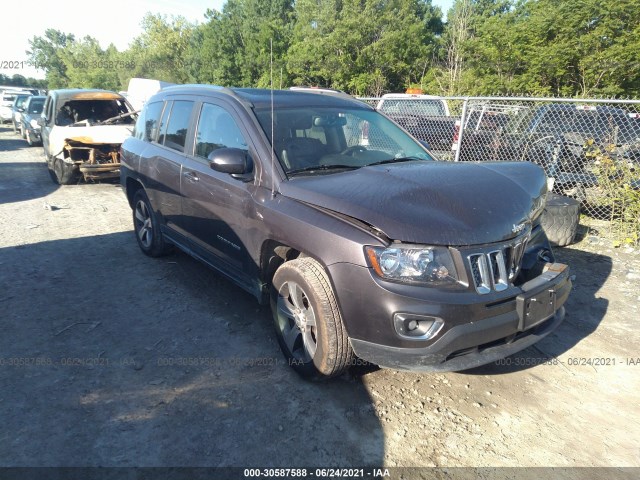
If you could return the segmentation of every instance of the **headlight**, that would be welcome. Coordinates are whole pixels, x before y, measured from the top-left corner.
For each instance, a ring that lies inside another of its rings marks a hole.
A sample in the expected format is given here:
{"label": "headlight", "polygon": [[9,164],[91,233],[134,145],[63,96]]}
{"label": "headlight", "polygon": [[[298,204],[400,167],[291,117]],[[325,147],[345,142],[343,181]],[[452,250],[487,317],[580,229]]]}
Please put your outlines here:
{"label": "headlight", "polygon": [[381,247],[366,246],[365,251],[368,262],[378,276],[384,279],[410,283],[421,283],[431,285],[451,285],[459,282],[452,258],[447,248],[437,247],[429,247],[417,245],[399,245],[385,248]]}
{"label": "headlight", "polygon": [[39,127],[38,123],[37,123],[36,119],[32,119],[30,122],[31,127],[34,129],[38,129]]}
{"label": "headlight", "polygon": [[541,215],[546,205],[547,194],[545,193],[534,200],[532,208],[529,214],[529,220],[534,221]]}

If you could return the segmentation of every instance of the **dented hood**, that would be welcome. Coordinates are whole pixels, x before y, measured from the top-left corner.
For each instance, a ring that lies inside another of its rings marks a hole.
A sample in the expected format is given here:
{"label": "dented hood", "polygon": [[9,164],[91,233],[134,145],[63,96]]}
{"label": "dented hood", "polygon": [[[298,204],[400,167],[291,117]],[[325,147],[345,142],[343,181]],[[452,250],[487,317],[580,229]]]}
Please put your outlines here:
{"label": "dented hood", "polygon": [[515,237],[519,232],[518,226],[529,221],[531,213],[538,208],[546,189],[546,176],[538,166],[525,162],[454,163],[441,162],[409,162],[361,168],[357,170],[332,174],[294,178],[280,185],[280,191],[285,196],[361,220],[383,231],[390,239],[411,243],[439,245],[470,245],[497,242]]}

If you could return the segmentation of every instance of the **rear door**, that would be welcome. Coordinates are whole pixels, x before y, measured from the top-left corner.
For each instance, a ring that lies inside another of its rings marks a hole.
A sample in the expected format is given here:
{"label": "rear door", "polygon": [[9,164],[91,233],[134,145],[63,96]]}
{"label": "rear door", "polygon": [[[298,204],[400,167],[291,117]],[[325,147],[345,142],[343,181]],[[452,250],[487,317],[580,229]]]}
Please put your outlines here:
{"label": "rear door", "polygon": [[[151,125],[148,132],[153,138],[149,148],[142,153],[140,160],[140,168],[148,195],[154,209],[160,216],[164,229],[168,228],[180,234],[184,234],[184,224],[181,214],[180,181],[182,165],[185,160],[185,147],[187,143],[187,132],[190,124],[195,101],[190,99],[177,97],[164,102],[157,133]],[[150,104],[147,108],[147,114],[150,108],[157,110],[160,106]]]}
{"label": "rear door", "polygon": [[252,182],[247,182],[234,178],[230,175],[212,170],[209,165],[208,157],[211,152],[221,148],[237,148],[250,152],[254,151],[248,143],[248,133],[231,108],[222,101],[206,101],[199,106],[193,149],[186,157],[181,175],[182,214],[185,220],[185,226],[194,249],[209,262],[250,290],[255,288],[251,284],[251,279],[256,277],[257,267],[250,254],[251,248],[248,244],[253,237],[252,228],[255,219],[252,192],[254,187]]}

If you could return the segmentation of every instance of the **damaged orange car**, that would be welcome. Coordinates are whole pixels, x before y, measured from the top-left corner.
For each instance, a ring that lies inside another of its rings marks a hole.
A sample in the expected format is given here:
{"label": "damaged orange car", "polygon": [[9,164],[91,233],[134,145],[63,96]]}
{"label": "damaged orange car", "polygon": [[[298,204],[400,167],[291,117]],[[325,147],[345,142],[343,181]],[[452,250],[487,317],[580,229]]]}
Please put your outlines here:
{"label": "damaged orange car", "polygon": [[136,113],[123,96],[115,92],[103,90],[66,89],[50,91],[45,102],[41,117],[38,122],[41,126],[42,141],[48,169],[54,182],[63,185],[76,183],[82,179],[89,181],[105,178],[119,178],[120,160],[120,147],[124,140],[130,136],[136,120]]}

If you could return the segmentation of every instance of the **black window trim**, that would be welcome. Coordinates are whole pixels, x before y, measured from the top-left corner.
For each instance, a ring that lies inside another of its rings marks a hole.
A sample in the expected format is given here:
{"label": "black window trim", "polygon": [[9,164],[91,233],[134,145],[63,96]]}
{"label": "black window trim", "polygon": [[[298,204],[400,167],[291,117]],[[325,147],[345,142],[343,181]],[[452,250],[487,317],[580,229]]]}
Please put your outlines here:
{"label": "black window trim", "polygon": [[253,141],[247,129],[239,116],[233,106],[229,103],[217,98],[207,98],[207,99],[199,101],[194,111],[197,110],[197,116],[193,122],[194,126],[190,136],[191,144],[191,148],[189,152],[185,152],[190,158],[209,165],[209,161],[200,156],[196,155],[195,150],[197,141],[196,137],[199,126],[202,110],[205,104],[216,106],[226,111],[231,117],[247,143],[247,150],[249,154],[253,158],[254,168],[255,169],[256,160],[252,152],[256,152],[256,150],[252,145]]}
{"label": "black window trim", "polygon": [[[159,100],[156,102],[151,102],[154,103],[162,103],[162,107],[158,119],[158,128],[156,128],[156,132],[155,138],[150,138],[147,140],[143,135],[142,141],[162,146],[164,146],[157,141],[159,135],[160,129],[159,127],[165,110],[167,106],[168,101],[164,100]],[[144,106],[144,116],[146,119],[147,109],[151,103]],[[142,112],[141,112],[138,118],[144,117]]]}
{"label": "black window trim", "polygon": [[[194,134],[194,115],[197,109],[197,105],[201,102],[192,96],[180,95],[178,96],[174,96],[168,97],[163,100],[165,104],[160,119],[164,115],[164,111],[167,107],[167,103],[172,103],[171,109],[175,101],[185,101],[193,103],[188,123],[188,128],[185,137],[185,144],[182,152],[158,142],[157,139],[153,143],[172,152],[183,155],[191,155],[188,153],[193,147],[192,137]],[[167,126],[169,123],[173,112],[171,110],[167,119]],[[160,129],[158,129],[158,137],[160,133]]]}

